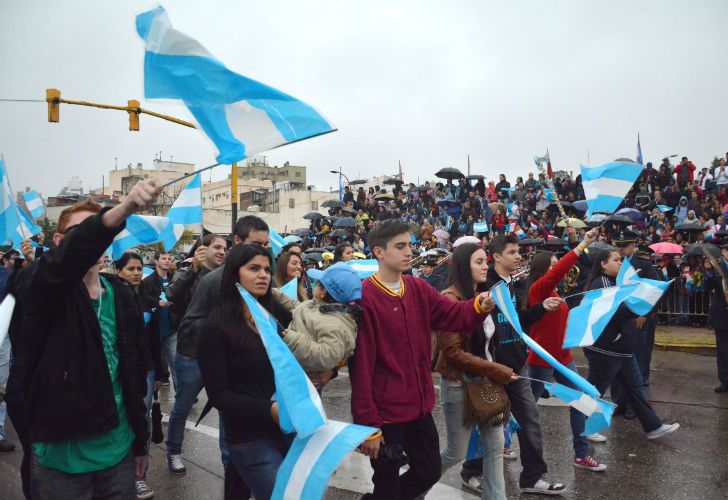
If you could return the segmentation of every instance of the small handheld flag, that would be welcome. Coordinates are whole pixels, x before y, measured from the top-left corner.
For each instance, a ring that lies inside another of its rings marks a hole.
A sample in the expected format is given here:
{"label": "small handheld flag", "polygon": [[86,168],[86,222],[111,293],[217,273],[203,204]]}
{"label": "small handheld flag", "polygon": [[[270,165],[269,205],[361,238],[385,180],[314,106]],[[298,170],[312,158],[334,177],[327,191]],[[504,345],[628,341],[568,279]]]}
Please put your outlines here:
{"label": "small handheld flag", "polygon": [[297,290],[298,284],[298,278],[294,278],[280,288],[280,291],[292,299],[297,300],[298,298]]}
{"label": "small handheld flag", "polygon": [[170,221],[170,226],[164,233],[162,241],[166,250],[171,251],[177,243],[182,235],[186,225],[203,224],[202,194],[201,185],[201,173],[197,173],[190,180],[168,211],[166,216]]}
{"label": "small handheld flag", "polygon": [[112,255],[114,260],[118,260],[122,256],[124,252],[134,247],[145,244],[150,244],[163,241],[165,237],[172,229],[169,219],[165,217],[153,216],[145,216],[134,214],[127,218],[126,222],[126,226],[114,239],[112,243]]}
{"label": "small handheld flag", "polygon": [[46,213],[42,200],[39,194],[35,191],[28,191],[22,194],[25,204],[32,218],[36,219],[42,216]]}
{"label": "small handheld flag", "polygon": [[636,289],[636,285],[610,287],[592,290],[586,293],[580,305],[570,310],[567,322],[567,327],[563,345],[564,349],[593,345],[602,333],[620,306]]}
{"label": "small handheld flag", "polygon": [[654,280],[640,277],[632,266],[630,258],[626,258],[623,262],[616,280],[618,286],[622,286],[637,285],[636,290],[626,298],[625,303],[630,310],[640,316],[644,316],[648,315],[658,302],[674,280],[666,281]]}

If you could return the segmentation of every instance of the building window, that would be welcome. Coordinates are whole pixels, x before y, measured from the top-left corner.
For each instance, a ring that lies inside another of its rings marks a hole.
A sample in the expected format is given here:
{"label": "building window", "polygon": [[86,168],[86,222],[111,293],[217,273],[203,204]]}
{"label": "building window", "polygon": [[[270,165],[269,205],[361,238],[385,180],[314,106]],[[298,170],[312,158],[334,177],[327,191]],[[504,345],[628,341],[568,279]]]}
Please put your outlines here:
{"label": "building window", "polygon": [[294,198],[290,198],[289,201],[289,207],[290,209],[294,209],[296,205],[295,200]]}
{"label": "building window", "polygon": [[317,211],[318,209],[318,201],[311,201],[311,211]]}
{"label": "building window", "polygon": [[296,177],[300,178],[301,176],[301,172],[295,172],[295,177]]}

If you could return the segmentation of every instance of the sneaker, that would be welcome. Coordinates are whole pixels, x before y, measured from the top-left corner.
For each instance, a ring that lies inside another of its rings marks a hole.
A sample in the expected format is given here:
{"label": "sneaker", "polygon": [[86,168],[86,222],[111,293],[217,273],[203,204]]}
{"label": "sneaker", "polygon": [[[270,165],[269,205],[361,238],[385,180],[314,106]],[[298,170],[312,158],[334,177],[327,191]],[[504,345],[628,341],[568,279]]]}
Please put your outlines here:
{"label": "sneaker", "polygon": [[657,439],[662,437],[667,434],[671,433],[675,431],[680,427],[680,423],[675,423],[671,424],[662,424],[659,428],[654,430],[647,433],[647,438],[651,440]]}
{"label": "sneaker", "polygon": [[183,462],[181,455],[167,455],[168,469],[171,474],[181,476],[186,474],[186,468]]}
{"label": "sneaker", "polygon": [[15,450],[15,445],[12,443],[3,438],[4,439],[0,439],[0,452],[11,452]]}
{"label": "sneaker", "polygon": [[503,458],[508,459],[517,459],[519,455],[518,452],[516,452],[511,449],[506,447],[503,452]]}
{"label": "sneaker", "polygon": [[532,487],[521,487],[521,491],[525,493],[530,493],[548,495],[561,495],[565,490],[565,486],[560,483],[552,483],[548,481],[543,479],[539,479]]}
{"label": "sneaker", "polygon": [[471,492],[477,495],[481,495],[483,488],[482,481],[483,483],[483,478],[478,476],[472,476],[466,480],[464,477],[461,477],[461,481],[462,487],[466,490]]}
{"label": "sneaker", "polygon": [[573,463],[574,467],[589,470],[594,472],[598,472],[603,471],[607,469],[607,465],[600,463],[590,456],[588,456],[581,458],[575,458]]}
{"label": "sneaker", "polygon": [[147,485],[145,481],[136,481],[135,486],[136,484],[136,499],[141,500],[152,498],[154,496],[154,492],[152,488]]}
{"label": "sneaker", "polygon": [[607,441],[607,438],[603,435],[599,433],[593,433],[595,434],[588,435],[587,438],[589,441],[597,443],[603,443]]}
{"label": "sneaker", "polygon": [[720,385],[714,388],[714,392],[717,393],[721,393],[728,392],[728,383],[721,383]]}

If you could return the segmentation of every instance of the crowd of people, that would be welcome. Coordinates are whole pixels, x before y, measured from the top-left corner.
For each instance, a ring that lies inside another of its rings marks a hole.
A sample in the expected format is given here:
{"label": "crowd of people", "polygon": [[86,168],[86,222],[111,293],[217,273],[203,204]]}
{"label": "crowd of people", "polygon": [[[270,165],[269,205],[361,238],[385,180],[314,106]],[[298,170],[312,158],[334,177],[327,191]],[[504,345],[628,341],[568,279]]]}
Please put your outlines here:
{"label": "crowd of people", "polygon": [[[463,486],[488,499],[506,498],[503,460],[518,457],[509,444],[514,430],[518,437],[522,469],[518,486],[525,492],[559,496],[567,486],[547,477],[537,399],[544,394],[543,380],[574,385],[526,347],[509,321],[498,311],[488,289],[504,280],[523,326],[555,359],[576,372],[571,352],[562,348],[569,311],[579,303],[567,290],[612,287],[624,257],[647,278],[671,278],[672,266],[701,276],[701,292],[710,295],[719,350],[719,393],[728,391],[726,300],[722,257],[708,253],[697,259],[653,265],[655,242],[720,241],[728,201],[725,159],[712,171],[697,172],[687,158],[673,168],[666,157],[658,171],[650,165],[625,200],[629,220],[614,225],[586,222],[576,202],[583,199],[581,181],[563,173],[518,178],[512,187],[503,174],[497,184],[478,177],[422,186],[395,184],[391,194],[379,187],[355,193],[347,186],[341,202],[317,217],[276,255],[270,250],[270,229],[264,220],[250,215],[238,220],[230,237],[209,233],[181,263],[165,252],[155,254],[153,272],[144,278],[143,257],[130,251],[111,264],[101,257],[130,215],[150,207],[162,189],[155,180],[141,180],[119,206],[104,209],[88,200],[63,211],[48,251],[28,240],[2,256],[0,286],[17,300],[7,338],[12,355],[4,400],[23,449],[22,484],[26,498],[45,499],[86,497],[151,498],[153,478],[147,478],[152,401],[162,384],[171,383],[175,396],[166,435],[167,466],[170,475],[186,475],[183,444],[187,419],[203,388],[209,397],[201,419],[214,407],[220,415],[220,452],[225,471],[225,498],[269,498],[292,437],[280,430],[273,369],[255,324],[236,287],[244,288],[276,319],[281,336],[320,393],[344,366],[350,372],[352,421],[378,429],[359,447],[372,461],[374,490],[365,498],[418,498],[426,494],[445,470],[462,462]],[[618,412],[638,420],[649,439],[658,439],[678,429],[679,424],[662,422],[645,396],[658,309],[640,318],[622,305],[595,344],[585,349],[589,380],[603,395],[609,387]],[[592,456],[589,443],[607,441],[601,433],[584,437],[585,415],[570,409],[574,467],[600,473],[608,467]],[[432,372],[438,372],[447,434],[439,436],[432,415],[436,403]],[[363,281],[346,261],[368,257],[377,260],[377,272]],[[298,278],[295,299],[279,289]],[[702,230],[682,233],[679,224],[694,221]],[[476,400],[481,391],[493,391],[497,403]],[[480,452],[466,457],[469,442],[477,441]]]}

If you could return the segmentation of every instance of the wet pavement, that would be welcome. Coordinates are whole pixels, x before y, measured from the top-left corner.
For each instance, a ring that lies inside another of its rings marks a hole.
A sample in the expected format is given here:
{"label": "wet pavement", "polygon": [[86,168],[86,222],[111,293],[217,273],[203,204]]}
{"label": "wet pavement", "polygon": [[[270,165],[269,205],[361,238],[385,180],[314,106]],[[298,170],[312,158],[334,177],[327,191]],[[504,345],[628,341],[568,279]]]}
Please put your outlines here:
{"label": "wet pavement", "polygon": [[[566,483],[567,490],[562,499],[728,499],[728,458],[724,455],[728,447],[728,394],[714,394],[713,387],[717,384],[715,357],[677,352],[655,351],[648,395],[658,414],[667,422],[678,421],[682,426],[677,432],[655,441],[648,441],[638,422],[615,417],[611,428],[604,432],[608,439],[607,443],[590,445],[594,458],[609,465],[608,471],[597,473],[575,469],[571,464],[573,457],[567,407],[558,404],[552,399],[541,401],[540,410],[543,428],[545,456],[551,478]],[[192,427],[205,403],[204,392],[190,415],[184,442],[187,477],[173,477],[167,473],[164,445],[152,445],[148,481],[159,499],[222,499],[223,473],[217,441],[218,417],[214,411],[197,427]],[[369,488],[371,472],[363,456],[352,454],[332,478],[326,499],[355,499]],[[0,454],[0,500],[22,499],[19,479],[20,451]],[[349,382],[345,372],[324,390],[324,402],[330,419],[349,420]],[[477,498],[461,491],[458,466],[446,473],[427,499]],[[520,465],[518,460],[507,460],[505,465],[508,498],[539,498],[532,495],[521,495],[517,487]],[[163,390],[162,412],[168,414],[172,403],[169,389]],[[444,422],[441,410],[437,406],[434,416],[440,432],[444,437]],[[585,375],[585,359],[577,352],[576,359],[581,371]],[[17,443],[12,426],[8,422],[8,439]],[[517,438],[513,448],[518,449]]]}

